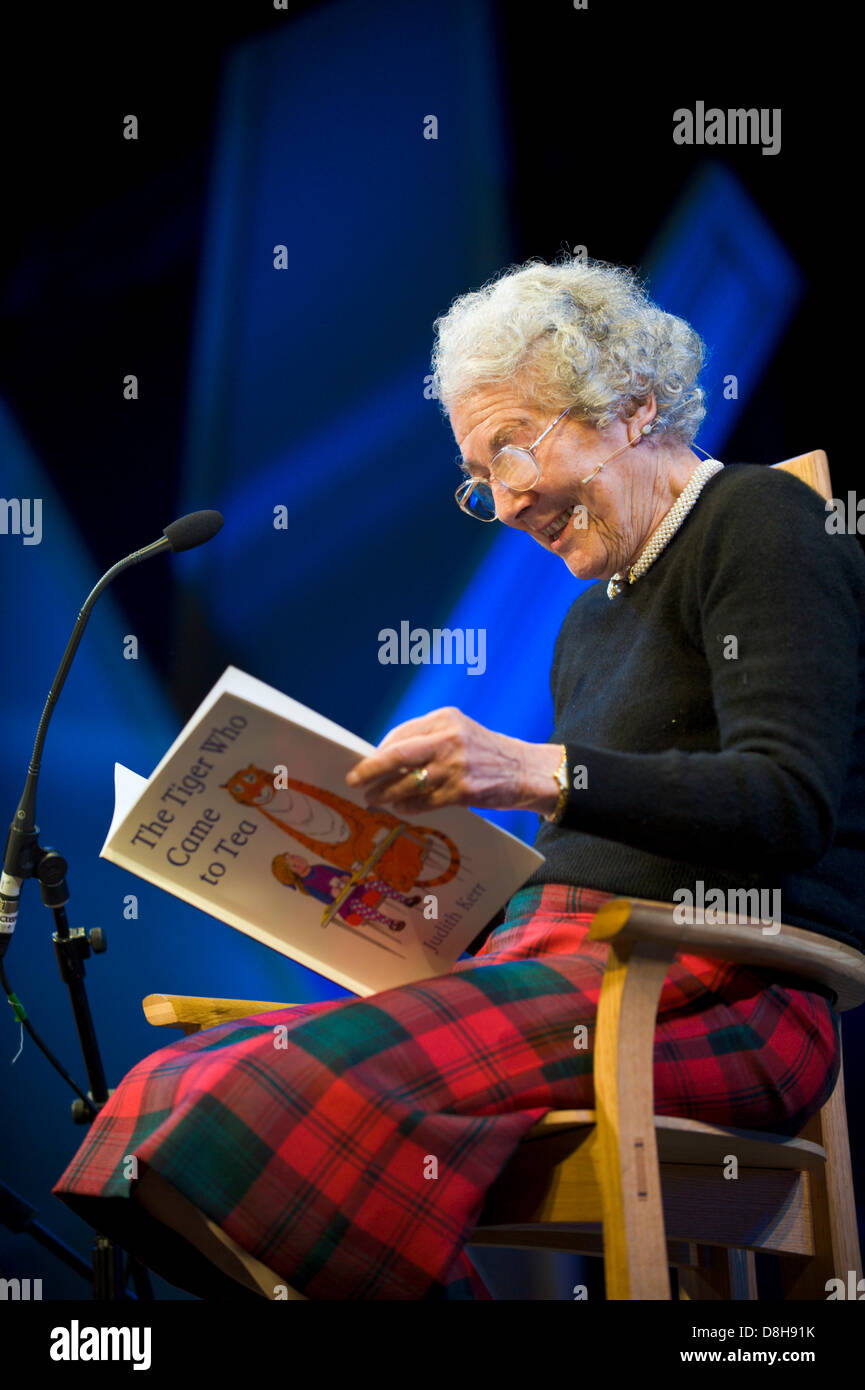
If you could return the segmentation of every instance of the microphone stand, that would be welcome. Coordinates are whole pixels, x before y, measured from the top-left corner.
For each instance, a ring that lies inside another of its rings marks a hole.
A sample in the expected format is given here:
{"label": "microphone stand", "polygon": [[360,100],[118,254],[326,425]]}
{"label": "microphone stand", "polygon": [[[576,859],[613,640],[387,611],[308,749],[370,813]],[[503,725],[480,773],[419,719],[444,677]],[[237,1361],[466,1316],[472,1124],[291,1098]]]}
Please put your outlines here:
{"label": "microphone stand", "polygon": [[[61,977],[67,987],[90,1088],[86,1098],[72,1082],[79,1096],[72,1104],[73,1122],[90,1125],[110,1096],[86,989],[84,961],[92,954],[103,954],[108,946],[103,929],[70,928],[66,912],[69,893],[66,881],[67,861],[56,849],[39,846],[39,828],[35,822],[36,791],[47,727],[96,600],[120,571],[164,551],[191,548],[214,535],[223,522],[218,513],[195,513],[167,527],[162,538],[120,560],[97,583],[82,606],[47,699],[37,731],[24,791],[9,831],[0,886],[0,981],[8,992],[2,960],[14,930],[21,881],[35,877],[40,885],[42,899],[53,915],[55,927],[52,938]],[[148,1271],[137,1259],[108,1238],[97,1234],[93,1250],[93,1300],[125,1301],[136,1297],[149,1300],[153,1297]],[[12,1005],[22,1022],[27,1018],[18,1000]],[[127,1292],[127,1281],[131,1274],[137,1295]],[[193,523],[214,518],[204,529]],[[51,1237],[57,1247],[63,1244]]]}
{"label": "microphone stand", "polygon": [[[70,928],[66,911],[69,894],[66,880],[67,862],[55,849],[39,847],[37,842],[34,846],[33,876],[39,881],[43,903],[52,911],[55,925],[52,938],[61,978],[67,987],[89,1084],[87,1101],[80,1096],[72,1102],[72,1117],[75,1124],[90,1125],[110,1096],[85,984],[85,961],[92,954],[103,954],[108,946],[103,928]],[[127,1268],[123,1267],[124,1250],[106,1237],[97,1234],[93,1249],[93,1298],[97,1301],[122,1301],[127,1298],[126,1285],[130,1273],[139,1299],[153,1298],[148,1272],[134,1257],[128,1255]]]}

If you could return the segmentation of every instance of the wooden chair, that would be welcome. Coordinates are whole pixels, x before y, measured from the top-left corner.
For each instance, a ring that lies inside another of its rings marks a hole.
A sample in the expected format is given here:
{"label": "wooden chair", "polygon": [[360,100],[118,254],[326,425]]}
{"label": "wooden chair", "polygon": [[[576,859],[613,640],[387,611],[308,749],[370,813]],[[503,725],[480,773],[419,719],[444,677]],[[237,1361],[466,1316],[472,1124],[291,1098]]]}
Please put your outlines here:
{"label": "wooden chair", "polygon": [[[732,919],[696,926],[676,924],[673,904],[619,897],[596,913],[588,937],[611,943],[595,1024],[594,1076],[595,1110],[552,1111],[531,1129],[491,1189],[469,1245],[569,1251],[603,1257],[608,1300],[670,1300],[669,1267],[676,1267],[681,1299],[757,1299],[754,1252],[772,1252],[779,1258],[785,1299],[826,1299],[828,1279],[862,1278],[842,1069],[832,1096],[795,1138],[653,1114],[653,1044],[658,1004],[664,980],[677,953],[689,953],[795,976],[827,986],[839,1013],[865,1002],[865,953],[816,933],[784,925],[775,935],[762,934],[758,925]],[[187,1033],[283,1007],[282,1003],[149,995],[142,1004],[151,1023],[182,1028]],[[175,1201],[171,1222],[213,1259],[228,1251],[219,1267],[268,1297],[280,1278],[249,1257],[188,1203],[180,1210]],[[832,492],[825,452],[817,451],[774,465],[800,477],[828,500]],[[148,1196],[152,1213],[162,1217],[177,1194],[164,1189]]]}

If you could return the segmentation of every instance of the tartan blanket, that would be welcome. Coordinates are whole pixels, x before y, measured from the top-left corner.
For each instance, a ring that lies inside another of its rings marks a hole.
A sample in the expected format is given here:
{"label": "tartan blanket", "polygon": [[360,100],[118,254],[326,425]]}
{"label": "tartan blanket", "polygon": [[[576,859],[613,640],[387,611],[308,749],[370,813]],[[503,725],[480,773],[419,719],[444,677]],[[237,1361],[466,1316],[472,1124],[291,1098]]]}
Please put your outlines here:
{"label": "tartan blanket", "polygon": [[[135,1206],[135,1178],[151,1167],[251,1253],[307,1298],[323,1300],[489,1298],[465,1248],[489,1189],[528,1130],[550,1109],[593,1108],[592,1032],[609,944],[586,940],[592,916],[612,894],[559,884],[525,888],[511,898],[505,919],[473,958],[459,961],[448,974],[370,996],[304,1005],[221,1025],[170,1043],[137,1063],[109,1099],[52,1191],[99,1231],[120,1241],[168,1280],[210,1297],[201,1274],[178,1279],[178,1238]],[[824,995],[780,984],[764,972],[684,954],[673,963],[662,990],[654,1048],[655,1111],[660,1114],[794,1135],[831,1094],[840,1066],[840,1019]],[[578,1025],[587,1024],[588,1046],[577,1046]]]}

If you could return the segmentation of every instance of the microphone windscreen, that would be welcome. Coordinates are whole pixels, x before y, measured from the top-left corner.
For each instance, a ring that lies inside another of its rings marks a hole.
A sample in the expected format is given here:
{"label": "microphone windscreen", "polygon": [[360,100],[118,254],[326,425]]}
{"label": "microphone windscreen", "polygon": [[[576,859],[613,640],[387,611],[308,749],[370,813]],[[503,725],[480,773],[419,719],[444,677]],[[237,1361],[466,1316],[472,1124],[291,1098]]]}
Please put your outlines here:
{"label": "microphone windscreen", "polygon": [[215,536],[223,525],[224,519],[221,513],[215,510],[201,510],[186,515],[176,520],[164,529],[163,533],[175,553],[199,546]]}

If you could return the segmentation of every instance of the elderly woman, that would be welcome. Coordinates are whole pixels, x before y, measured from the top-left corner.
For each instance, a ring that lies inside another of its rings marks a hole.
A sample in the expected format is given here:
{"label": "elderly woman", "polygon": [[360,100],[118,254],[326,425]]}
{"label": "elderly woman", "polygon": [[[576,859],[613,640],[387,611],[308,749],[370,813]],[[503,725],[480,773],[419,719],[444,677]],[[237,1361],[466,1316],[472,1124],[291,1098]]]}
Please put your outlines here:
{"label": "elderly woman", "polygon": [[[426,1299],[487,1295],[464,1250],[488,1190],[529,1128],[549,1109],[593,1106],[591,1049],[575,1049],[574,1029],[594,1021],[608,946],[586,940],[593,913],[614,893],[677,902],[676,893],[755,888],[780,892],[781,920],[860,945],[865,869],[865,757],[860,655],[865,604],[865,562],[853,538],[826,535],[824,504],[804,483],[768,469],[700,460],[690,446],[705,410],[697,382],[704,346],[688,324],[653,305],[631,273],[603,263],[530,263],[459,299],[436,325],[435,380],[464,461],[457,501],[467,516],[513,526],[591,584],[570,607],[552,657],[555,727],[548,743],[534,744],[482,726],[455,709],[440,709],[397,727],[347,777],[354,794],[406,814],[449,805],[533,809],[542,819],[536,843],[546,860],[491,927],[477,952],[446,975],[360,999],[311,1005],[221,1026],[168,1047],[141,1062],[117,1090],[54,1191],[92,1222],[194,1292],[211,1290],[201,1267],[193,1268],[183,1212],[204,1213],[212,1236],[233,1241],[296,1293],[319,1299]],[[839,1021],[828,996],[799,980],[686,954],[671,967],[661,995],[653,1059],[656,1112],[794,1135],[830,1095],[839,1070]],[[286,1025],[287,1047],[273,1049],[274,1024]]]}

